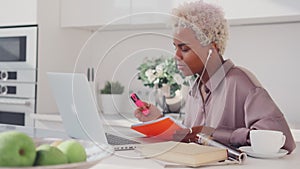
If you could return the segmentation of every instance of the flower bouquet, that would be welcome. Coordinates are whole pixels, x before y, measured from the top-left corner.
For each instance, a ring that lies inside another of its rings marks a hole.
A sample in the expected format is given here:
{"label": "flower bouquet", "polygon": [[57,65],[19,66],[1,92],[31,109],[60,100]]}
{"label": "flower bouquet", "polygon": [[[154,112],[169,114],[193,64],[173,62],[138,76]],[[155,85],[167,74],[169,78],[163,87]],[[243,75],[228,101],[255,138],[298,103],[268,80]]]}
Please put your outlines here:
{"label": "flower bouquet", "polygon": [[152,59],[146,59],[138,68],[139,71],[138,78],[140,80],[143,82],[144,86],[147,86],[151,88],[161,89],[165,89],[170,90],[163,93],[167,97],[174,97],[176,91],[180,90],[181,86],[184,82],[184,78],[180,73],[176,67],[176,65],[175,60],[171,57],[163,57],[163,56],[158,58]]}
{"label": "flower bouquet", "polygon": [[171,57],[165,57],[161,57],[152,59],[146,59],[138,68],[139,72],[138,79],[142,81],[145,86],[156,89],[155,99],[156,103],[160,105],[164,112],[179,112],[183,104],[182,99],[182,94],[181,90],[182,86],[186,83],[184,75],[182,76],[176,66],[175,60]]}

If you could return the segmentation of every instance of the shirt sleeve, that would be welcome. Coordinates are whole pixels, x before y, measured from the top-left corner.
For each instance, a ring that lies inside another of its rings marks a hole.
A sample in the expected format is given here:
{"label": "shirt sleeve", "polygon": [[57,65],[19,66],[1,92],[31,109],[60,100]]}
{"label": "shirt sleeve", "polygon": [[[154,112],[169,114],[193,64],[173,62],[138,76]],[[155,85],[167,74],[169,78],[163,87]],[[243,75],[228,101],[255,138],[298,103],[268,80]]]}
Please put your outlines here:
{"label": "shirt sleeve", "polygon": [[213,136],[215,138],[218,140],[220,139],[222,143],[223,142],[235,145],[245,145],[249,144],[249,131],[253,129],[261,129],[282,131],[286,137],[286,142],[283,148],[287,150],[291,153],[296,147],[294,140],[289,127],[283,115],[270,96],[265,89],[259,87],[250,91],[245,101],[244,108],[245,125],[246,127],[233,130],[228,129],[224,128],[217,128]]}

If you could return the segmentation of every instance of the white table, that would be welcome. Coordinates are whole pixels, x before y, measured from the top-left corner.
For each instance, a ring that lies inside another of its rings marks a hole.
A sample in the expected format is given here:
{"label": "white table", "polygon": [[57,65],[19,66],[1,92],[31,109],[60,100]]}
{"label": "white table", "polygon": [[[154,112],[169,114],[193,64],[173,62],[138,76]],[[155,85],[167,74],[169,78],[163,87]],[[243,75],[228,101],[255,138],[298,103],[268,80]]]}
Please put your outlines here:
{"label": "white table", "polygon": [[[107,169],[140,169],[147,168],[156,169],[165,168],[162,163],[152,159],[144,159],[140,158],[138,153],[135,151],[118,151],[113,155],[106,158],[99,162],[96,166],[92,167],[92,169],[98,169],[96,168]],[[200,168],[219,169],[270,169],[268,168],[277,169],[294,169],[299,168],[300,164],[300,142],[297,142],[297,147],[295,151],[291,154],[279,159],[259,159],[248,157],[245,162],[241,165],[228,165],[216,166],[202,167]],[[64,132],[51,130],[37,129],[35,128],[28,130],[28,128],[21,127],[8,125],[0,125],[0,132],[8,130],[15,130],[24,131],[33,136],[40,137],[51,137],[68,138]],[[138,134],[134,132],[123,126],[124,127],[120,127],[114,128],[116,132],[120,132],[122,133],[127,132],[126,135],[132,137],[138,136]],[[168,166],[168,168],[174,168],[178,169],[183,168],[187,168],[189,167],[172,166],[174,167]]]}
{"label": "white table", "polygon": [[[104,159],[98,164],[91,169],[101,168],[101,169],[105,168],[114,169],[138,169],[149,168],[153,169],[168,168],[174,168],[179,169],[184,168],[188,168],[190,167],[178,166],[164,166],[165,162],[160,162],[157,160],[140,158],[138,153],[133,150],[129,151],[118,151],[113,155]],[[274,159],[260,159],[256,158],[248,157],[243,164],[219,165],[201,167],[199,168],[220,169],[278,169],[284,169],[288,168],[293,169],[300,167],[300,143],[298,139],[296,150],[294,150],[292,154],[284,156],[285,157]],[[124,126],[120,127],[116,127],[114,119],[112,125],[114,130],[120,133],[125,133],[125,135],[132,137],[139,136],[135,133]],[[124,124],[126,123],[121,123]]]}
{"label": "white table", "polygon": [[[297,147],[292,154],[284,156],[284,157],[276,159],[260,159],[248,157],[243,164],[220,165],[200,167],[200,168],[219,169],[276,169],[294,169],[299,168],[300,164],[300,142],[297,142]],[[129,151],[121,151],[115,152],[115,154],[103,160],[98,164],[91,169],[101,168],[101,169],[105,168],[114,169],[140,169],[147,168],[156,169],[165,168],[163,164],[158,161],[150,159],[143,159],[138,157],[138,153],[133,150]],[[182,166],[167,166],[166,168],[174,168],[178,169],[185,168],[189,168]]]}

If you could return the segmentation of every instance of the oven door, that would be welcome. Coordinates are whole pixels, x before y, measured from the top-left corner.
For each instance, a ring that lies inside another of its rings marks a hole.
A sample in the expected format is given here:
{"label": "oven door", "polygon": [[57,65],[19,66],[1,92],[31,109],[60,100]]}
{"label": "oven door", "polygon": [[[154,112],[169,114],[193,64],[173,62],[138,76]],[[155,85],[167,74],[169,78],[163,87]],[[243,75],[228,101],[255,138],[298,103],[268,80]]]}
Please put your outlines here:
{"label": "oven door", "polygon": [[35,107],[35,101],[34,99],[6,98],[0,98],[0,124],[9,124],[16,125],[33,127],[33,123],[32,114],[34,113]]}
{"label": "oven door", "polygon": [[[30,98],[34,99],[35,97],[35,91],[36,87],[35,83],[1,83],[1,80],[0,83],[0,99],[3,98],[23,98],[27,99]],[[1,110],[1,106],[0,108]]]}
{"label": "oven door", "polygon": [[16,27],[14,28],[0,28],[0,67],[2,70],[5,69],[14,69],[12,70],[19,69],[36,69],[37,46],[37,27]]}

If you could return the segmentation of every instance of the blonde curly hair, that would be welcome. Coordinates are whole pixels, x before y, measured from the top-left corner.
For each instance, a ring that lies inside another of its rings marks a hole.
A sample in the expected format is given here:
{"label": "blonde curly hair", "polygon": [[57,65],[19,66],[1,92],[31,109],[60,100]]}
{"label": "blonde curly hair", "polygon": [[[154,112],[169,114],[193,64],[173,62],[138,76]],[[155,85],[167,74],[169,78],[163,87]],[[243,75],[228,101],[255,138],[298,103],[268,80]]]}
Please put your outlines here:
{"label": "blonde curly hair", "polygon": [[203,46],[205,46],[211,43],[215,43],[220,55],[224,54],[228,37],[228,27],[227,20],[225,19],[223,10],[220,7],[200,1],[196,1],[194,2],[186,2],[180,5],[172,10],[173,20],[173,24],[174,28],[181,27],[188,27],[192,29],[195,33],[197,38]]}

